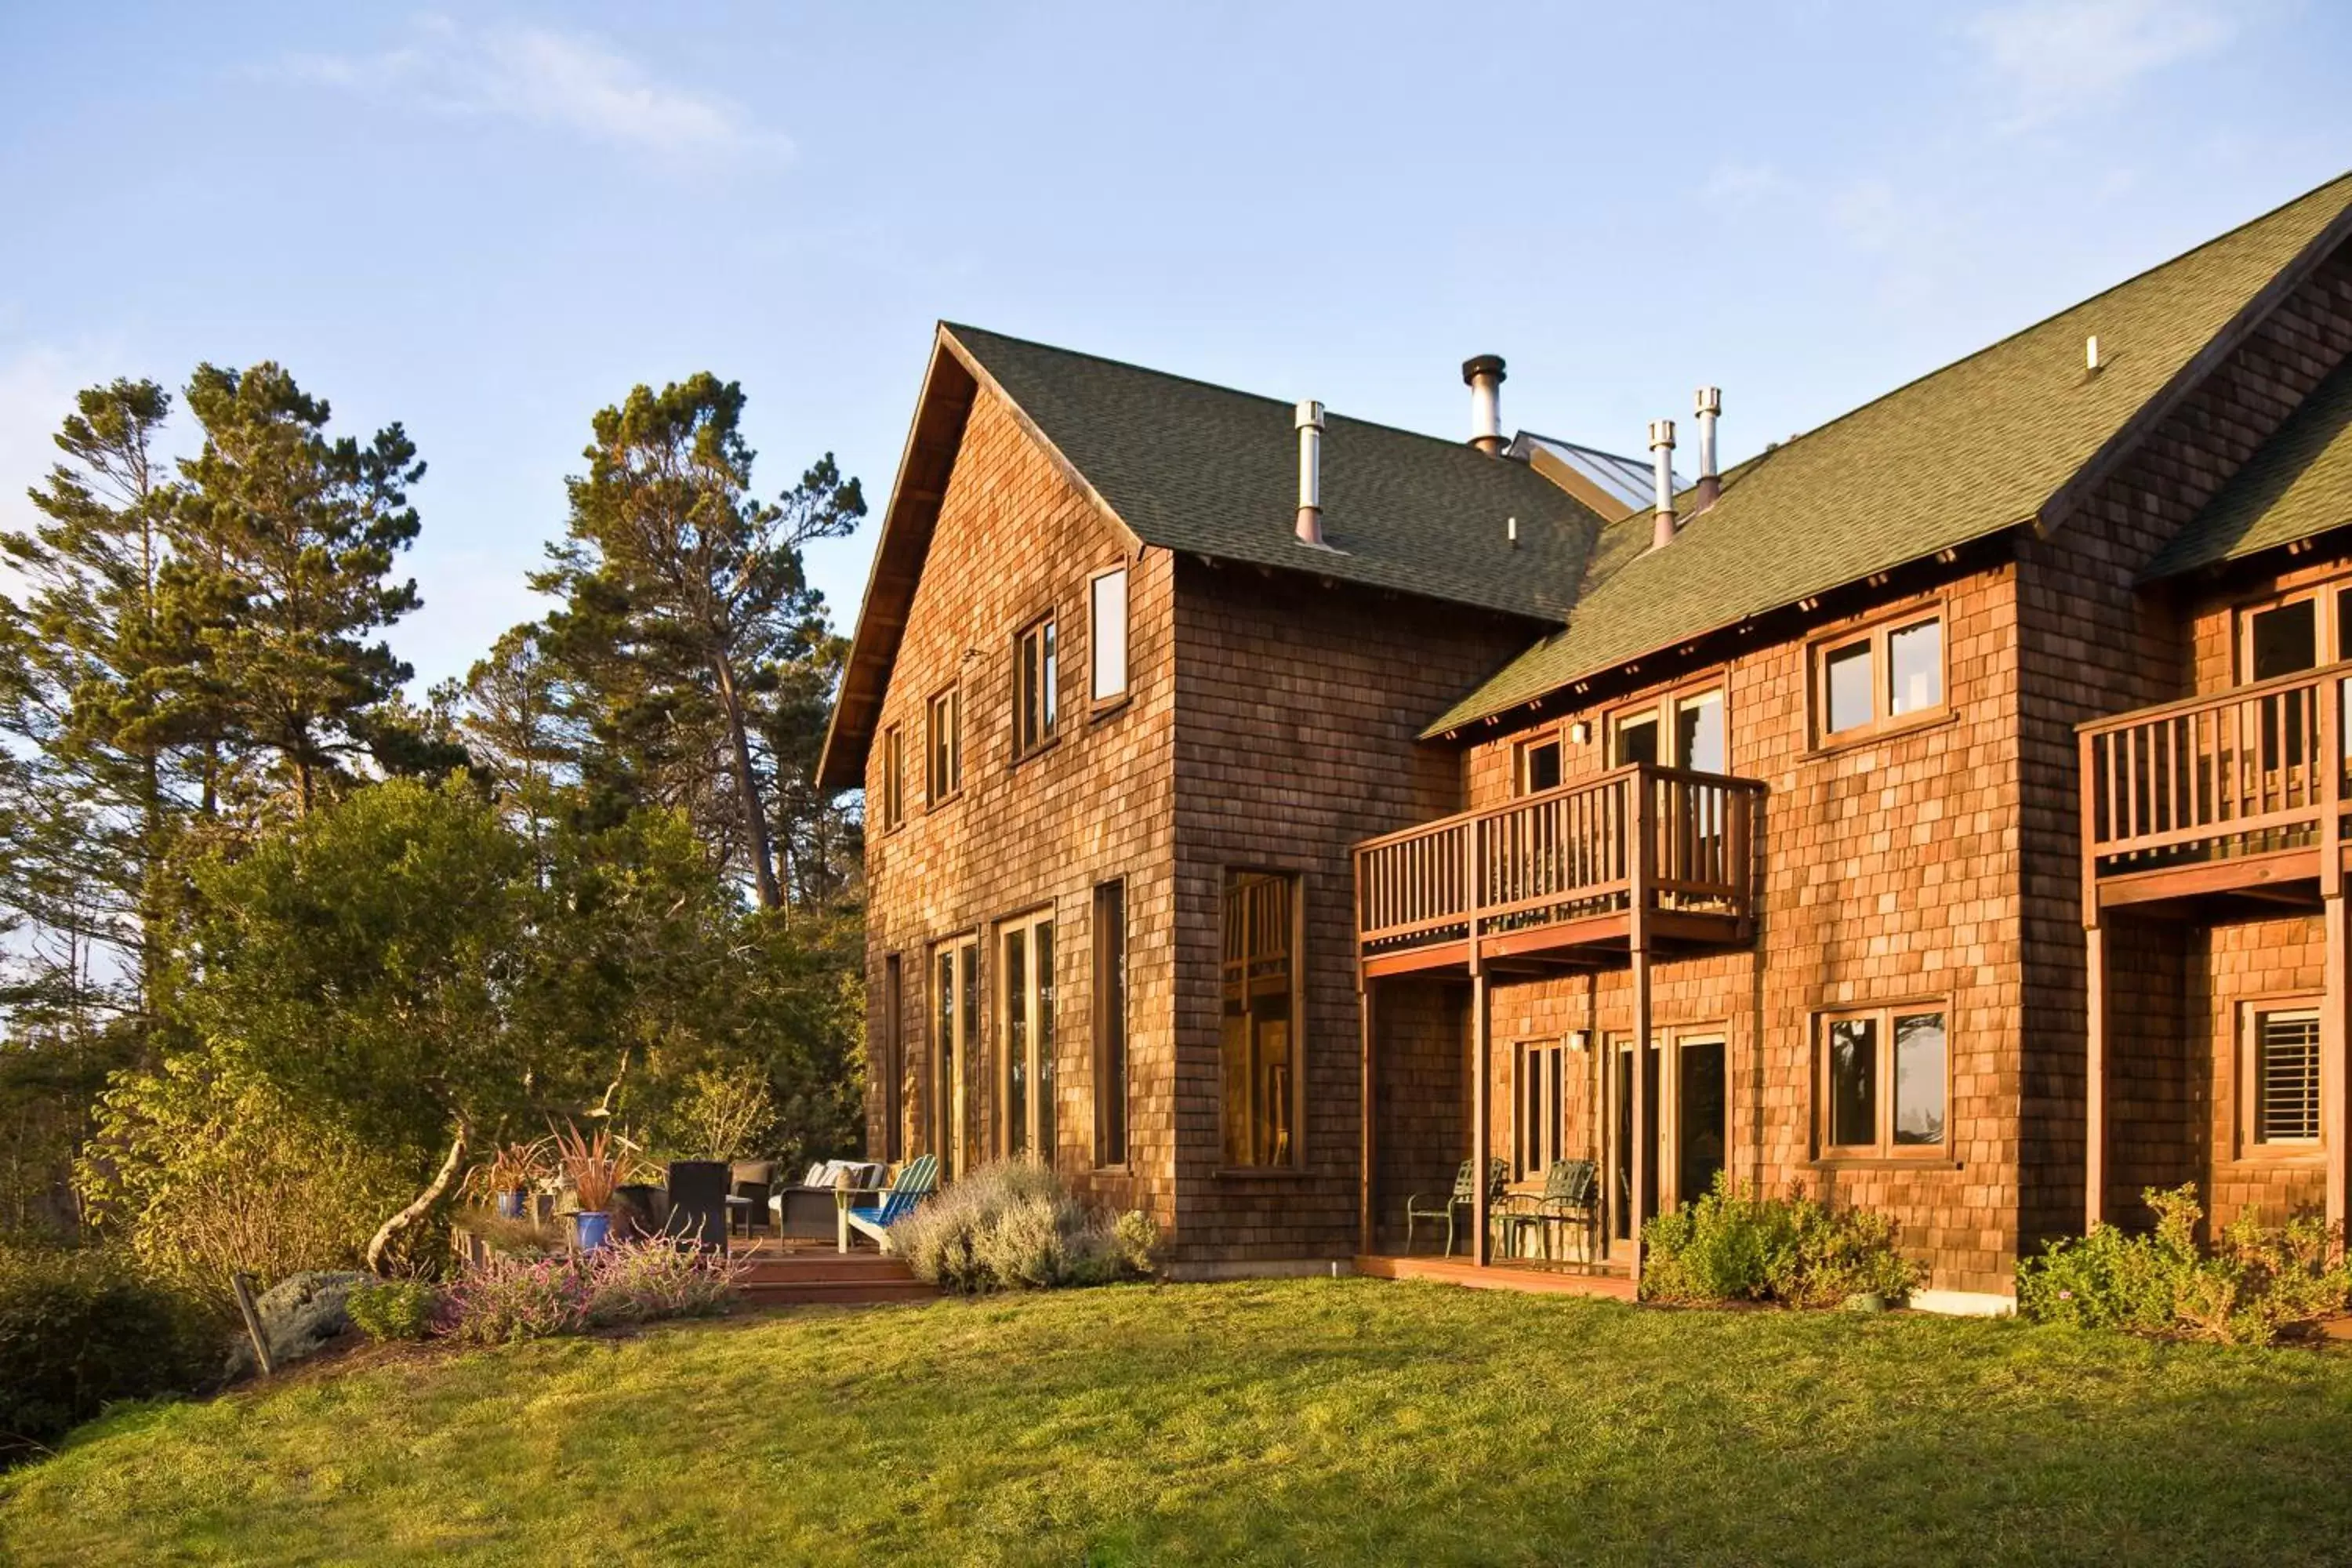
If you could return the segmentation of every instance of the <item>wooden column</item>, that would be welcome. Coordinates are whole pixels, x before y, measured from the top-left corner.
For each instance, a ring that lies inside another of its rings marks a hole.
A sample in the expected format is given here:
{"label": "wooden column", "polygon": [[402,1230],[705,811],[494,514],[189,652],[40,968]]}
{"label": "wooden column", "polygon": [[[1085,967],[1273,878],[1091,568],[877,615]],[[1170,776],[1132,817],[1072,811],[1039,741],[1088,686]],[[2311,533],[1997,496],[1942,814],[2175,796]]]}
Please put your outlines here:
{"label": "wooden column", "polygon": [[1356,968],[1361,1038],[1360,1080],[1361,1100],[1359,1253],[1370,1256],[1375,1249],[1376,1238],[1375,1182],[1376,1163],[1375,1021],[1373,1012],[1374,995],[1360,962]]}
{"label": "wooden column", "polygon": [[2320,795],[2319,875],[2324,904],[2325,956],[2323,1005],[2320,1025],[2319,1090],[2321,1099],[2321,1138],[2326,1158],[2325,1216],[2331,1226],[2344,1226],[2347,1216],[2346,1122],[2347,1065],[2347,941],[2343,861],[2342,799],[2345,765],[2342,728],[2344,689],[2342,678],[2331,678],[2319,683]]}
{"label": "wooden column", "polygon": [[2106,936],[2101,925],[2097,873],[2097,791],[2094,739],[2087,734],[2078,736],[2079,854],[2081,858],[2080,914],[2085,931],[2086,1029],[2084,1231],[2103,1222],[2106,1173],[2106,1081],[2108,1027]]}
{"label": "wooden column", "polygon": [[2103,1222],[2106,1175],[2107,958],[2105,930],[2095,924],[2086,927],[2086,1007],[2087,1011],[2084,1231]]}
{"label": "wooden column", "polygon": [[1473,1226],[1473,1261],[1481,1268],[1489,1264],[1489,1184],[1486,1178],[1491,1138],[1491,1052],[1488,984],[1485,971],[1474,960],[1472,981],[1473,1040],[1473,1125],[1474,1193],[1472,1212]]}
{"label": "wooden column", "polygon": [[1634,839],[1629,887],[1629,934],[1633,997],[1632,1095],[1629,1213],[1631,1277],[1638,1289],[1643,1268],[1642,1227],[1648,1197],[1647,1166],[1655,1148],[1647,1089],[1650,1041],[1653,1028],[1648,919],[1654,852],[1651,774],[1645,769],[1636,769],[1627,783],[1633,795],[1633,829]]}

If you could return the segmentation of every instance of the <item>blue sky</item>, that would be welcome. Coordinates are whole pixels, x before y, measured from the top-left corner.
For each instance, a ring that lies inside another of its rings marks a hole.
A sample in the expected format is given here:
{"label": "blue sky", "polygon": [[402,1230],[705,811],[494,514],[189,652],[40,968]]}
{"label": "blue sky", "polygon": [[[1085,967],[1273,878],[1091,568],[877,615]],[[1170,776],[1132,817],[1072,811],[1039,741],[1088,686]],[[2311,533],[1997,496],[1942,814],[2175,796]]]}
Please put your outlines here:
{"label": "blue sky", "polygon": [[[1687,416],[1694,384],[1722,384],[1727,460],[1816,424],[2352,167],[2352,8],[2309,0],[2008,0],[1930,6],[1790,2],[1714,6],[839,5],[126,6],[8,6],[0,28],[0,521],[16,524],[73,388],[122,374],[181,382],[196,361],[282,360],[356,432],[401,418],[431,465],[413,569],[427,604],[394,638],[425,680],[460,672],[501,627],[537,613],[521,578],[563,524],[562,491],[597,405],[704,367],[744,383],[766,490],[830,447],[882,508],[937,318],[957,319],[1452,437],[1467,426],[1459,361],[1482,351],[1507,356],[1505,423],[1633,451],[1651,416]],[[812,563],[845,625],[863,586],[871,531]]]}

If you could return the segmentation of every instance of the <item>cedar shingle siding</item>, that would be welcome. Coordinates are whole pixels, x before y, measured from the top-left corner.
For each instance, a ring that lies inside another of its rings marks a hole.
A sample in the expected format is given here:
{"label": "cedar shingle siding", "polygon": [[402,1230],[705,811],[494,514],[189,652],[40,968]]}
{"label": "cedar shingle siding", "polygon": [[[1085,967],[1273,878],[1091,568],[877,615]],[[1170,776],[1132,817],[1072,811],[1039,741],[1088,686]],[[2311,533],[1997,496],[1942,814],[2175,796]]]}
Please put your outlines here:
{"label": "cedar shingle siding", "polygon": [[[1725,1041],[1731,1177],[1885,1210],[1940,1289],[2007,1294],[2019,1257],[2084,1223],[2088,1056],[2077,722],[2236,684],[2238,606],[2268,592],[2352,571],[2352,178],[2347,178],[1744,466],[1666,550],[1647,553],[1648,512],[1608,524],[1522,463],[1334,416],[1323,445],[1326,553],[1292,539],[1297,454],[1289,405],[962,327],[942,327],[822,772],[880,796],[881,731],[899,725],[910,764],[926,753],[925,700],[952,680],[963,690],[962,793],[931,810],[910,780],[905,825],[868,835],[869,994],[879,999],[885,955],[903,960],[903,1148],[932,1147],[932,943],[977,931],[987,997],[970,1122],[976,1155],[997,1148],[1003,1047],[996,922],[1050,907],[1055,920],[1056,1163],[1089,1199],[1151,1211],[1180,1268],[1202,1272],[1349,1256],[1368,1185],[1376,1247],[1399,1246],[1406,1195],[1445,1192],[1473,1137],[1469,987],[1436,971],[1375,978],[1372,1106],[1365,1116],[1352,847],[1362,840],[1509,799],[1516,744],[1558,732],[1568,785],[1605,773],[1611,713],[1706,679],[1725,691],[1730,773],[1762,785],[1752,912],[1738,939],[1663,952],[1650,968],[1654,1034]],[[2111,918],[2105,1213],[2130,1221],[2142,1186],[2199,1182],[2217,1219],[2325,1204],[2331,1163],[2317,1149],[2242,1151],[2238,1037],[2249,1000],[2319,994],[2331,982],[2315,897],[2161,921]],[[1221,1168],[1220,889],[1233,868],[1295,872],[1303,899],[1301,1160],[1281,1173]],[[1821,1159],[1814,1055],[1824,1012],[1931,999],[1945,1010],[1950,1079],[1943,1148],[1910,1161]],[[1516,1046],[1567,1037],[1563,1152],[1601,1158],[1597,1084],[1633,1013],[1622,948],[1584,950],[1581,969],[1491,975],[1491,1153],[1512,1154]],[[1946,706],[1929,721],[1845,743],[1818,744],[1810,693],[1821,640],[1906,605],[1942,615]],[[1130,1161],[1093,1169],[1092,889],[1127,882]],[[1062,702],[1058,740],[1015,765],[1012,749],[1013,636],[1050,608],[1059,615]],[[1130,699],[1099,716],[1087,703],[1087,578],[1129,562]],[[868,1059],[882,1065],[891,1029],[875,1017]],[[889,1096],[868,1088],[873,1147]]]}

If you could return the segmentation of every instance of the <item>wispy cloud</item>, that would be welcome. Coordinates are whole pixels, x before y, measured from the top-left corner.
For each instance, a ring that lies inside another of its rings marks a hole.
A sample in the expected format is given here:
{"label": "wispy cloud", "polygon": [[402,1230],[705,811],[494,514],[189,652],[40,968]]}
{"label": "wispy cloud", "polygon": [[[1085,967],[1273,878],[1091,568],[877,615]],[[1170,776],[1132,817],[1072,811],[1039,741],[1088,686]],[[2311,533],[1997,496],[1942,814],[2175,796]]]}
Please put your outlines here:
{"label": "wispy cloud", "polygon": [[665,157],[790,154],[789,140],[759,125],[740,106],[724,96],[658,79],[635,62],[595,38],[536,27],[511,26],[469,27],[446,16],[418,17],[409,38],[397,47],[373,54],[302,54],[287,57],[272,68],[276,75],[446,115],[501,118]]}
{"label": "wispy cloud", "polygon": [[2010,102],[2007,130],[2030,129],[2116,101],[2143,78],[2168,66],[2211,53],[2229,43],[2237,26],[2231,16],[2210,0],[2017,0],[1976,15],[1965,26]]}

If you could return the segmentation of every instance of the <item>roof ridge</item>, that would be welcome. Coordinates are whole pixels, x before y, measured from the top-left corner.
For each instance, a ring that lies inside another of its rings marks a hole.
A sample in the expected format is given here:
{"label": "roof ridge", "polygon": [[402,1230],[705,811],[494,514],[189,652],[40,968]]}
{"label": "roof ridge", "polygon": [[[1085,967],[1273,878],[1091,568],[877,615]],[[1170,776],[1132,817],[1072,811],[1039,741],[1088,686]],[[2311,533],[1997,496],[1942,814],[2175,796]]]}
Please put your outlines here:
{"label": "roof ridge", "polygon": [[[2086,308],[2224,243],[2338,184],[2352,186],[2352,170],[2347,170],[2183,251],[2145,268],[2125,279],[1916,376],[1766,448],[1771,452],[1782,451],[1857,416],[1913,388],[1981,358],[2068,315]],[[2352,206],[2352,189],[2347,189],[2345,204]]]}
{"label": "roof ridge", "polygon": [[[950,333],[977,332],[1007,342],[1266,404],[1285,411],[1295,406],[1296,400],[1286,400],[1268,395],[1106,355],[1022,337],[991,329],[941,319],[938,325]],[[1335,411],[1326,404],[1326,421],[1337,420],[1433,444],[1444,448],[1483,457],[1466,441],[1456,441],[1423,431]]]}

